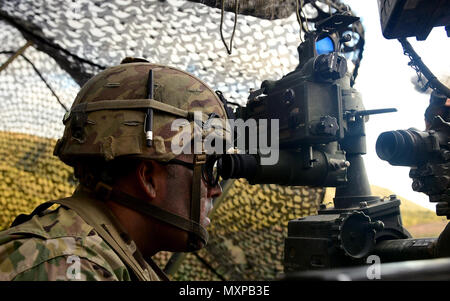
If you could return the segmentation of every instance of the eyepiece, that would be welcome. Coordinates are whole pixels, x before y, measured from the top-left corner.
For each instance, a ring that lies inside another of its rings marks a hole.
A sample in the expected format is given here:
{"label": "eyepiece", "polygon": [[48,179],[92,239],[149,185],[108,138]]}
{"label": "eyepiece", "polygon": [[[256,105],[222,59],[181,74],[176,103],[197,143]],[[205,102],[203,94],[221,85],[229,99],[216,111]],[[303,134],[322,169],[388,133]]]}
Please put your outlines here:
{"label": "eyepiece", "polygon": [[402,156],[402,152],[405,150],[406,144],[404,137],[397,131],[388,131],[390,132],[385,132],[380,135],[377,140],[376,145],[376,153],[380,159],[388,161],[397,160]]}
{"label": "eyepiece", "polygon": [[220,175],[224,179],[236,178],[240,178],[253,179],[257,171],[259,164],[256,156],[252,155],[223,155],[218,161],[218,167]]}
{"label": "eyepiece", "polygon": [[413,129],[409,129],[407,130],[402,130],[383,132],[378,138],[376,144],[376,152],[379,158],[388,162],[392,165],[401,166],[417,166],[428,159],[431,148],[431,143],[428,137],[430,136],[428,132],[424,132]]}
{"label": "eyepiece", "polygon": [[341,162],[345,161],[345,157],[343,153],[327,154],[322,151],[313,150],[312,156],[315,160],[312,166],[302,159],[302,152],[295,150],[282,150],[279,155],[279,159],[277,163],[273,165],[267,165],[261,164],[259,155],[239,154],[230,154],[222,155],[218,162],[218,169],[220,176],[224,179],[231,179],[244,178],[251,184],[268,184],[291,185],[316,186],[320,187],[327,186],[331,186],[335,187],[343,184],[346,180],[346,166],[342,166]]}

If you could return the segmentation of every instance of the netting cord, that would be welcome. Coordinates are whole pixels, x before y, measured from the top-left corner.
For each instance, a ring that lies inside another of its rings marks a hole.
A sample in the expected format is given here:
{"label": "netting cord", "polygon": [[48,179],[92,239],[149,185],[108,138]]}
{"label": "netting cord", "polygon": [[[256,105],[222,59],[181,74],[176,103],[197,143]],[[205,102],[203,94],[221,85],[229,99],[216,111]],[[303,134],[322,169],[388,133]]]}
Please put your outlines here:
{"label": "netting cord", "polygon": [[[186,257],[188,253],[174,253],[169,260],[164,269],[164,273],[172,277],[175,276],[176,273],[181,264]],[[220,280],[225,281],[227,280],[220,274],[203,258],[195,252],[191,253],[208,269],[217,276]]]}
{"label": "netting cord", "polygon": [[[297,21],[299,26],[300,24],[300,32],[298,33],[300,36],[300,42],[303,42],[302,34],[302,30],[303,26],[302,19],[300,16],[300,9],[303,10],[303,0],[298,0],[296,1],[295,2],[295,12],[297,16]],[[299,2],[301,1],[301,3]]]}
{"label": "netting cord", "polygon": [[[31,60],[26,57],[22,52],[20,55],[20,56],[26,60],[32,67],[33,69],[40,78],[51,92],[58,102],[66,112],[68,112],[68,108],[62,103],[60,99],[56,94],[55,92],[48,83],[41,73],[37,68],[31,61]],[[1,54],[15,54],[15,52],[11,51],[2,51]],[[3,67],[2,71],[4,69]]]}
{"label": "netting cord", "polygon": [[62,103],[60,99],[45,79],[40,72],[35,66],[26,56],[22,55],[21,55],[32,67],[36,73],[41,79],[45,84],[47,87],[51,92],[58,102],[67,113],[69,111],[67,107]]}
{"label": "netting cord", "polygon": [[27,43],[18,50],[15,52],[11,52],[14,54],[10,56],[7,61],[0,66],[0,72],[2,71],[12,62],[20,55],[30,46],[32,45],[32,43],[31,41],[27,41]]}
{"label": "netting cord", "polygon": [[0,12],[0,17],[4,20],[8,22],[22,33],[22,35],[25,36],[23,33],[24,33],[30,36],[34,39],[36,39],[38,43],[39,42],[48,46],[54,49],[56,49],[60,51],[77,60],[90,65],[98,68],[102,70],[106,69],[106,67],[92,62],[86,59],[80,57],[72,53],[71,52],[55,43],[53,43],[43,37],[40,36],[29,30],[14,20],[14,19],[7,15]]}
{"label": "netting cord", "polygon": [[[303,41],[301,37],[301,32],[302,30],[307,33],[310,32],[310,31],[307,25],[308,23],[308,19],[305,12],[303,10],[305,3],[304,5],[304,0],[296,0],[296,12],[297,20],[300,26],[300,38],[303,43]],[[305,26],[301,18],[301,14],[302,12],[305,20]]]}
{"label": "netting cord", "polygon": [[195,252],[192,254],[207,268],[212,272],[220,279],[223,281],[226,281],[226,279],[213,268],[207,261]]}
{"label": "netting cord", "polygon": [[300,37],[300,41],[303,42],[303,39],[301,33],[302,35],[302,23],[300,15],[300,0],[296,0],[296,14],[297,20],[300,26],[299,33]]}
{"label": "netting cord", "polygon": [[450,98],[450,89],[440,82],[432,72],[428,68],[423,62],[420,57],[415,51],[411,45],[405,37],[398,39],[401,44],[403,48],[404,54],[408,56],[410,60],[409,64],[417,73],[420,81],[420,74],[423,74],[428,81],[428,86],[435,90],[436,90]]}
{"label": "netting cord", "polygon": [[234,25],[232,33],[230,40],[230,48],[228,48],[228,46],[224,38],[223,33],[223,24],[225,5],[225,0],[222,0],[221,20],[220,25],[220,33],[222,41],[226,48],[228,54],[231,55],[232,51],[232,43],[234,36],[237,24],[238,9],[239,1],[240,0],[235,0],[235,14]]}

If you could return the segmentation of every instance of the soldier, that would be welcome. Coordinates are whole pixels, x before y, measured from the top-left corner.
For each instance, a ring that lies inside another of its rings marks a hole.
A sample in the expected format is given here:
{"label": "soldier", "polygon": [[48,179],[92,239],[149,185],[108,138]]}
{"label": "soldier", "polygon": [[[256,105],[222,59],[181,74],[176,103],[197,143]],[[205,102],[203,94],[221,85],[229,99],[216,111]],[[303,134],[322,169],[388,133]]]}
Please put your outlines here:
{"label": "soldier", "polygon": [[200,111],[203,117],[226,119],[225,109],[219,97],[199,79],[185,72],[166,66],[151,64],[144,60],[127,58],[120,65],[107,69],[91,79],[82,87],[64,120],[65,128],[63,137],[57,142],[54,153],[65,163],[74,167],[74,172],[80,183],[71,197],[41,204],[29,215],[21,215],[13,222],[12,227],[0,233],[0,280],[168,280],[150,257],[163,250],[178,252],[195,251],[205,246],[208,236],[205,227],[209,224],[208,213],[212,207],[212,198],[221,195],[221,189],[213,175],[213,166],[203,150],[199,153],[177,155],[172,148],[172,139],[179,138],[180,133],[170,128],[175,119],[186,119],[191,127],[195,127],[193,112]]}

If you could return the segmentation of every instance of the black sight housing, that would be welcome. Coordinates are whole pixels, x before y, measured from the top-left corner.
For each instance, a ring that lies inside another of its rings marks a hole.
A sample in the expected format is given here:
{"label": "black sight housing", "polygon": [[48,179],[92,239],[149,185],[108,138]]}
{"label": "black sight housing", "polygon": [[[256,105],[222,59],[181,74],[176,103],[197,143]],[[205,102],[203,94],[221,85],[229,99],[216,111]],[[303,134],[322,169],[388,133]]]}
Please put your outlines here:
{"label": "black sight housing", "polygon": [[398,130],[385,132],[381,133],[376,142],[376,151],[379,158],[388,162],[392,165],[399,166],[417,166],[429,161],[431,155],[432,156],[434,143],[436,142],[432,134],[414,129],[410,129],[406,130]]}
{"label": "black sight housing", "polygon": [[[352,154],[366,154],[364,126],[367,115],[395,111],[388,109],[365,111],[360,94],[350,86],[351,76],[347,69],[347,61],[341,51],[344,42],[351,40],[350,36],[341,37],[337,31],[360,19],[353,16],[336,14],[317,25],[318,30],[309,32],[305,35],[306,39],[298,47],[300,63],[295,70],[275,81],[269,80],[263,81],[260,89],[250,93],[246,107],[239,107],[234,113],[235,117],[246,121],[255,120],[259,127],[260,120],[277,120],[279,125],[279,159],[277,163],[269,165],[261,164],[260,145],[256,149],[245,149],[243,153],[235,155],[224,155],[219,160],[219,173],[223,179],[236,178],[245,178],[252,184],[307,185],[321,187],[335,187],[347,184],[347,169],[350,165]],[[257,140],[271,141],[271,133],[267,128],[267,132],[259,130]],[[234,135],[246,137],[248,146],[248,129],[241,128]]]}
{"label": "black sight housing", "polygon": [[[333,207],[321,207],[319,214],[288,221],[288,236],[285,241],[284,262],[285,272],[301,271],[309,269],[362,264],[363,260],[373,249],[377,240],[402,239],[411,236],[402,226],[399,207],[400,201],[394,197],[387,202],[372,194],[366,173],[362,156],[366,153],[365,124],[368,115],[392,112],[396,109],[365,110],[360,94],[351,87],[351,75],[347,70],[347,61],[340,51],[344,42],[349,41],[349,36],[340,37],[337,29],[348,26],[360,18],[337,13],[316,26],[317,30],[306,33],[306,39],[298,48],[300,63],[295,70],[276,81],[264,80],[259,90],[250,93],[246,107],[238,108],[234,113],[236,117],[246,121],[254,120],[259,127],[263,120],[277,120],[279,127],[279,160],[273,164],[262,164],[267,152],[258,145],[257,152],[250,148],[242,150],[240,154],[223,154],[218,160],[219,173],[223,179],[244,178],[251,184],[271,184],[324,187],[336,187]],[[257,141],[271,141],[272,131],[258,131]],[[234,136],[249,138],[249,128],[241,129]]]}

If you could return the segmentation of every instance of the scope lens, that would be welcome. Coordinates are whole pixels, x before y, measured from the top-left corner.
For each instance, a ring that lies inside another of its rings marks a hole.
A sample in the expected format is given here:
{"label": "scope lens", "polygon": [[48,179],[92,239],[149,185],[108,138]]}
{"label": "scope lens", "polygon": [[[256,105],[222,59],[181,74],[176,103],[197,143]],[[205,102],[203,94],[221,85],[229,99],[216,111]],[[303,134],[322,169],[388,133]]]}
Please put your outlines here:
{"label": "scope lens", "polygon": [[316,44],[316,51],[318,55],[326,54],[330,53],[334,51],[334,44],[332,39],[328,36],[316,41],[315,46]]}

